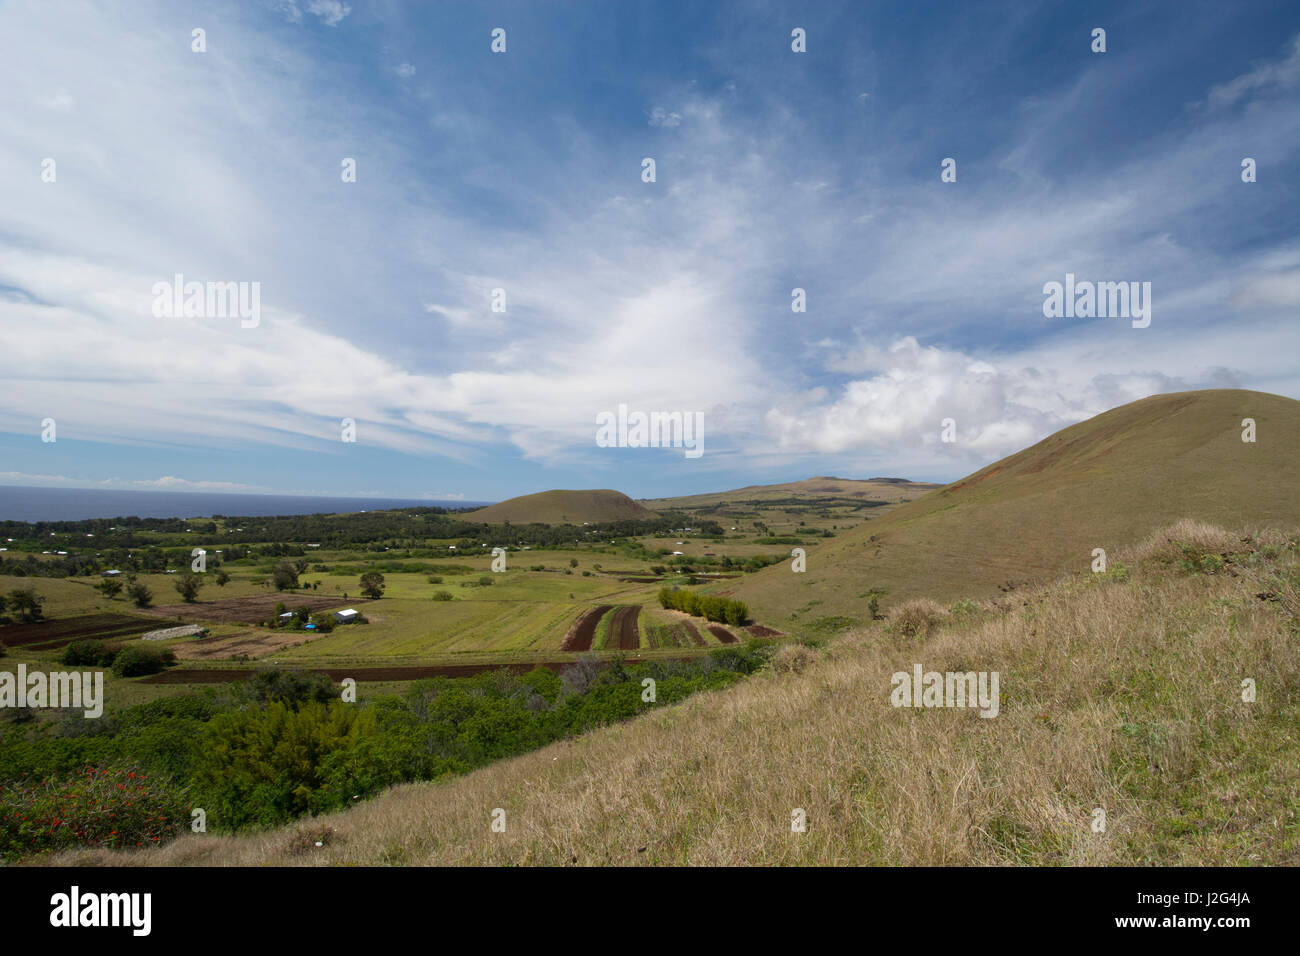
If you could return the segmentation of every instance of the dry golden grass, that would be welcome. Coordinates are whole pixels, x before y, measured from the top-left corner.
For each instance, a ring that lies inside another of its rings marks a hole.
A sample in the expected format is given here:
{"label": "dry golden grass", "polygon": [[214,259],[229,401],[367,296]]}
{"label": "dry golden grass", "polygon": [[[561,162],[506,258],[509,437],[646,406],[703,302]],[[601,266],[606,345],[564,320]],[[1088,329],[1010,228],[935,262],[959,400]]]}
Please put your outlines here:
{"label": "dry golden grass", "polygon": [[949,612],[941,605],[927,598],[909,600],[891,609],[888,618],[892,628],[905,637],[928,636],[940,624],[948,618]]}
{"label": "dry golden grass", "polygon": [[[236,837],[190,835],[148,853],[69,853],[57,862],[178,865],[343,864],[887,864],[1298,864],[1300,847],[1295,798],[1300,789],[1300,676],[1295,597],[1300,539],[1183,529],[1200,547],[1226,545],[1232,561],[1211,574],[1188,571],[1158,561],[1159,551],[1188,541],[1156,541],[1120,557],[1135,564],[1124,574],[1076,576],[989,609],[949,617],[929,639],[876,625],[814,649],[782,651],[782,664],[726,689],[442,783],[401,785],[358,807],[270,832]],[[972,710],[896,709],[889,704],[890,676],[919,662],[928,671],[1000,671],[1001,713],[985,720]],[[1258,700],[1242,702],[1241,679],[1256,681]],[[807,833],[791,832],[795,808],[807,812]],[[506,812],[505,833],[489,828],[494,807]],[[1105,833],[1090,828],[1094,807],[1106,811]]]}

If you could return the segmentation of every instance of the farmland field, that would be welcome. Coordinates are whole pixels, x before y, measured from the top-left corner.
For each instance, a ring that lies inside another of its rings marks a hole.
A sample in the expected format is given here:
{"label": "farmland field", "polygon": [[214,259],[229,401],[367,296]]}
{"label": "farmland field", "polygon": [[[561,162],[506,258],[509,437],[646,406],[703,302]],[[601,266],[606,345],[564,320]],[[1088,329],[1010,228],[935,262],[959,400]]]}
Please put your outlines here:
{"label": "farmland field", "polygon": [[[726,596],[753,569],[788,559],[791,539],[809,546],[892,506],[890,502],[791,495],[783,491],[779,500],[731,503],[714,498],[673,511],[672,502],[650,502],[653,530],[641,535],[587,525],[573,530],[572,544],[535,542],[511,542],[480,531],[481,540],[427,535],[420,514],[378,513],[339,517],[340,526],[387,521],[394,530],[364,545],[322,546],[329,522],[298,534],[276,527],[305,519],[214,519],[199,538],[191,527],[184,538],[147,528],[130,530],[126,549],[101,529],[95,547],[109,550],[84,572],[50,576],[60,557],[35,550],[56,547],[69,551],[66,561],[89,559],[100,552],[78,551],[74,535],[12,545],[10,559],[22,553],[27,574],[0,574],[0,594],[28,588],[38,596],[45,620],[0,627],[0,638],[15,659],[53,664],[68,642],[86,637],[132,643],[144,632],[174,624],[203,624],[208,633],[148,643],[175,656],[177,664],[151,677],[112,679],[131,692],[117,695],[132,702],[181,687],[224,682],[266,666],[353,674],[357,680],[388,684],[440,674],[558,665],[579,656],[661,658],[699,655],[738,640],[733,631],[658,606],[660,587],[695,587]],[[189,601],[181,592],[193,547],[205,548],[209,561]],[[100,567],[126,567],[116,590],[99,576]],[[756,622],[743,637],[784,637],[784,632]],[[333,626],[333,613],[348,607],[360,612],[358,622]],[[380,575],[379,597],[363,595],[362,575]],[[139,585],[149,593],[148,606],[138,607],[128,587]],[[317,625],[279,616],[301,610]],[[508,550],[495,567],[489,544]],[[275,573],[288,564],[293,572],[281,583]],[[871,494],[896,493],[884,485]]]}

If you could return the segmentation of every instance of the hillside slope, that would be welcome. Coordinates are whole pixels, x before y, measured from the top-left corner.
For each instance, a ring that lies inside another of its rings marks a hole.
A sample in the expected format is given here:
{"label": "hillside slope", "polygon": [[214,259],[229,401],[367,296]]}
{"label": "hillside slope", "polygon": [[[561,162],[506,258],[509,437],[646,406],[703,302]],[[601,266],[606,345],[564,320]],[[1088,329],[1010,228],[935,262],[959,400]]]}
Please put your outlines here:
{"label": "hillside slope", "polygon": [[[786,646],[763,671],[740,683],[442,782],[403,785],[347,810],[246,837],[186,834],[158,850],[69,852],[51,862],[64,865],[671,865],[1000,865],[1295,865],[1300,863],[1300,826],[1293,799],[1300,786],[1300,564],[1300,537],[1272,534],[1260,539],[1188,523],[1124,558],[1132,574],[1085,575],[941,621],[929,636],[908,636],[878,623],[818,648]],[[891,707],[892,675],[920,663],[929,671],[998,671],[1000,708],[991,720],[965,709]],[[1197,559],[1227,554],[1206,573],[1183,566],[1187,547]],[[1258,699],[1244,703],[1239,685],[1247,674],[1256,682]],[[791,832],[795,809],[806,812],[806,833]],[[506,813],[504,833],[489,827],[497,807]],[[1104,833],[1092,830],[1096,807],[1106,812]]]}
{"label": "hillside slope", "polygon": [[591,490],[553,490],[513,498],[470,513],[466,517],[470,520],[498,523],[508,521],[514,524],[538,523],[553,524],[570,523],[575,524],[652,519],[658,516],[621,492],[607,489]]}
{"label": "hillside slope", "polygon": [[[1094,548],[1114,551],[1186,516],[1231,527],[1287,524],[1300,515],[1300,401],[1245,390],[1208,390],[1153,396],[1106,412],[1063,430],[1037,444],[870,521],[809,551],[806,574],[793,574],[788,563],[751,575],[732,589],[768,624],[803,622],[836,614],[863,620],[871,591],[879,592],[882,609],[917,595],[945,601],[991,594],[1068,571],[1089,569]],[[1242,419],[1256,420],[1257,442],[1242,442]]]}
{"label": "hillside slope", "polygon": [[679,508],[695,508],[731,502],[758,502],[798,498],[802,499],[841,498],[894,502],[909,500],[942,486],[935,484],[895,478],[847,479],[824,476],[818,476],[797,481],[777,484],[748,486],[734,490],[668,498],[642,500],[643,505],[656,510]]}

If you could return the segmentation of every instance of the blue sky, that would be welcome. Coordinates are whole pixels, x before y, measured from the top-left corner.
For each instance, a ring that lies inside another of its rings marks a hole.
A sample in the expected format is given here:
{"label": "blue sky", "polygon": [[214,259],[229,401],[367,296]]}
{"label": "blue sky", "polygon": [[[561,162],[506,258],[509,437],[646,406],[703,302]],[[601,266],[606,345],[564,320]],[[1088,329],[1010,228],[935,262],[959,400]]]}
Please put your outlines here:
{"label": "blue sky", "polygon": [[[302,0],[237,4],[9,2],[0,14],[0,484],[492,499],[554,487],[612,487],[643,498],[828,474],[951,480],[1107,408],[1158,392],[1235,386],[1300,397],[1300,8],[1293,3],[1030,4],[822,3],[349,3]],[[703,413],[706,452],[596,446],[596,415],[618,408]],[[1079,279],[1151,282],[1152,320],[1044,318],[1043,283]],[[228,317],[155,317],[151,289],[179,272],[188,280],[260,283],[261,321],[251,329]],[[1258,182],[1242,183],[1242,158],[1256,159]],[[939,181],[943,158],[956,159],[957,182]],[[790,311],[793,288],[806,289],[807,313]],[[357,182],[341,181],[342,159],[356,159]],[[341,442],[341,419],[356,420],[356,442]],[[1106,53],[1091,52],[1093,28],[1106,29]],[[495,27],[506,29],[506,53],[490,52]],[[807,53],[791,51],[793,28],[806,30]],[[642,182],[642,158],[656,159],[656,182]],[[939,440],[944,418],[956,421],[956,442]],[[191,51],[192,29],[205,30],[206,53]],[[506,290],[506,312],[489,308],[495,288]],[[57,441],[40,440],[44,419],[55,419]],[[42,182],[44,159],[56,160],[56,181]]]}

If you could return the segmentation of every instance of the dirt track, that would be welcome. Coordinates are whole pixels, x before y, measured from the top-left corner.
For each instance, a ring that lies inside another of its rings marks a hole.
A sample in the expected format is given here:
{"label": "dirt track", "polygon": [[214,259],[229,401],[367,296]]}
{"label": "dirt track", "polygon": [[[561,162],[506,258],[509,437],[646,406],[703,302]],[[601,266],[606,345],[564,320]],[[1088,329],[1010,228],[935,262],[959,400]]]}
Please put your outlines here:
{"label": "dirt track", "polygon": [[637,622],[641,608],[639,604],[616,608],[610,623],[606,644],[606,649],[634,650],[640,647],[640,636]]}
{"label": "dirt track", "polygon": [[590,650],[597,626],[604,614],[613,608],[609,605],[601,605],[593,608],[585,612],[577,618],[571,626],[561,646],[561,651],[578,652]]}

